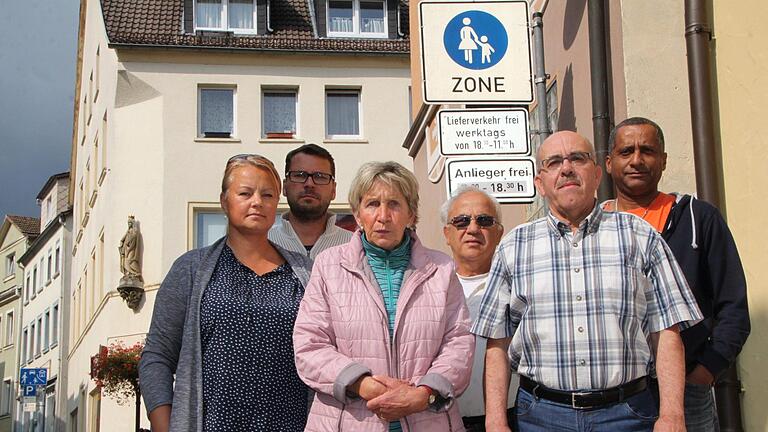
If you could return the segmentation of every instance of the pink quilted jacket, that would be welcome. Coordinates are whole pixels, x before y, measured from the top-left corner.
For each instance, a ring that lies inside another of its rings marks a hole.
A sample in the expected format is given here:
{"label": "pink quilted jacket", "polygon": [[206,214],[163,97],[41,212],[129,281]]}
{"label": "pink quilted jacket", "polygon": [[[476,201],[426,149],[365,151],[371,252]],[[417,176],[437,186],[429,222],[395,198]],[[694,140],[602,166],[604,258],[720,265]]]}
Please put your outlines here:
{"label": "pink quilted jacket", "polygon": [[465,431],[455,399],[468,387],[474,350],[474,336],[469,333],[469,316],[462,291],[450,258],[442,253],[424,248],[413,233],[411,258],[398,299],[394,332],[394,343],[391,348],[383,297],[365,257],[359,231],[348,244],[328,249],[317,257],[298,314],[293,335],[297,370],[301,379],[317,392],[314,399],[305,430],[314,432],[327,431],[388,431],[388,425],[366,408],[366,401],[360,398],[349,398],[345,388],[364,374],[385,375],[408,380],[416,385],[423,384],[433,388],[446,402],[406,417],[401,422],[405,431],[424,432]]}

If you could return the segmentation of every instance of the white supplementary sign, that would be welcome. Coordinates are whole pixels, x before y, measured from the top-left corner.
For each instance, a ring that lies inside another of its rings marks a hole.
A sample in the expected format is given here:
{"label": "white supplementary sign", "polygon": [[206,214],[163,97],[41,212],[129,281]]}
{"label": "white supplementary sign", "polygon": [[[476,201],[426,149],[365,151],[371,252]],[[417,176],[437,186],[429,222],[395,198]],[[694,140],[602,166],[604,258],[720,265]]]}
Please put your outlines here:
{"label": "white supplementary sign", "polygon": [[508,154],[527,155],[530,150],[530,140],[527,110],[520,108],[512,109],[486,110],[441,110],[438,115],[440,135],[440,152],[446,156],[475,155],[503,155]]}
{"label": "white supplementary sign", "polygon": [[421,31],[420,39],[423,87],[423,98],[426,103],[531,103],[533,99],[533,87],[528,17],[528,5],[525,0],[469,1],[422,1],[419,6]]}
{"label": "white supplementary sign", "polygon": [[534,185],[535,165],[533,158],[511,158],[505,159],[497,158],[481,159],[475,158],[467,159],[452,158],[447,161],[446,166],[448,195],[462,185],[466,184],[477,187],[496,197],[502,203],[532,203],[536,194]]}

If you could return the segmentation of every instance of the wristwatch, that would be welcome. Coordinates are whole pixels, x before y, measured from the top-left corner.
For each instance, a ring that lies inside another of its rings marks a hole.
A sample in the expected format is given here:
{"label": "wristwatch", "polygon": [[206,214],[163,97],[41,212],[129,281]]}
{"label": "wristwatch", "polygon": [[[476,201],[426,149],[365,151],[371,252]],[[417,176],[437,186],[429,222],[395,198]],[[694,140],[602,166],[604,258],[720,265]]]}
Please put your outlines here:
{"label": "wristwatch", "polygon": [[419,387],[421,387],[425,388],[428,392],[429,396],[428,397],[428,405],[432,405],[434,404],[436,400],[436,396],[434,390],[430,387],[426,385],[419,385]]}

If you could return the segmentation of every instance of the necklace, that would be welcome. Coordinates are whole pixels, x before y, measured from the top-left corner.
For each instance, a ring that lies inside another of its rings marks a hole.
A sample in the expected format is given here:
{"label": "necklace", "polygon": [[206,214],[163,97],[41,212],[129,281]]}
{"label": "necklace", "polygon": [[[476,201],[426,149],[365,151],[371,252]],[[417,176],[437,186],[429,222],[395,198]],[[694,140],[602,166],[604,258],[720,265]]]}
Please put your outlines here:
{"label": "necklace", "polygon": [[[648,207],[645,207],[645,209],[643,213],[640,217],[644,220],[649,212],[650,208],[650,203]],[[617,198],[615,199],[614,200],[614,209],[615,211],[619,211],[618,206],[618,202]]]}

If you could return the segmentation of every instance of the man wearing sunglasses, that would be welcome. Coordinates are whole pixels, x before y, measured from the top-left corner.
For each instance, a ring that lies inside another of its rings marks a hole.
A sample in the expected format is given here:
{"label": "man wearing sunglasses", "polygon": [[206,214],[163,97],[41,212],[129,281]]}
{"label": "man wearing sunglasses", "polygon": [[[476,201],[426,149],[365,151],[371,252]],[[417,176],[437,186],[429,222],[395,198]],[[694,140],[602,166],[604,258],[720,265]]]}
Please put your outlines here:
{"label": "man wearing sunglasses", "polygon": [[[510,430],[506,418],[507,386],[510,364],[507,352],[511,341],[511,367],[519,373],[520,384],[515,409],[515,423],[519,431],[580,431],[603,430],[630,431],[685,431],[683,412],[684,354],[678,326],[702,319],[684,275],[663,239],[651,226],[631,214],[603,211],[594,197],[603,173],[594,158],[594,148],[583,136],[564,130],[548,137],[537,151],[538,172],[534,180],[538,191],[549,203],[549,215],[515,228],[500,242],[491,269],[478,317],[471,332],[488,338],[485,360],[486,427],[494,431]],[[648,387],[648,377],[653,365],[649,340],[658,341],[655,360],[660,390],[660,407]]]}
{"label": "man wearing sunglasses", "polygon": [[[472,321],[477,318],[494,252],[504,232],[504,228],[501,222],[501,207],[496,199],[478,188],[470,186],[462,186],[453,193],[449,200],[444,203],[441,209],[441,220],[444,226],[443,231],[446,241],[452,252],[457,275],[462,285]],[[482,383],[486,342],[486,338],[476,337],[475,354],[470,385],[458,400],[459,406],[467,432],[485,432],[485,414]],[[510,393],[517,388],[516,377],[510,388]]]}
{"label": "man wearing sunglasses", "polygon": [[336,215],[327,211],[336,194],[335,167],[334,159],[327,150],[315,144],[306,144],[293,150],[287,154],[285,162],[285,177],[283,181],[283,193],[286,197],[290,210],[281,216],[269,232],[269,239],[283,248],[308,255],[313,261],[320,252],[330,247],[347,243],[351,237],[351,232],[336,226]]}

